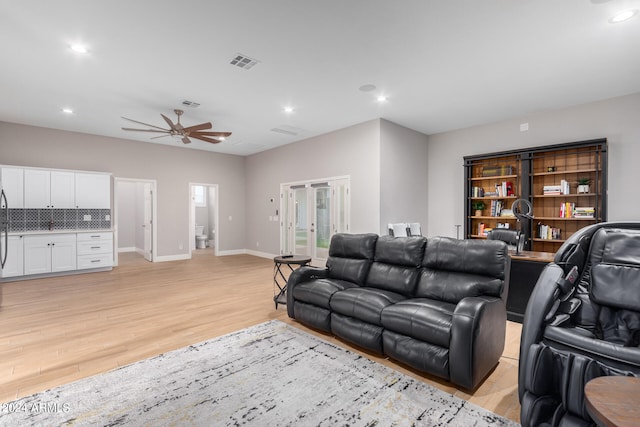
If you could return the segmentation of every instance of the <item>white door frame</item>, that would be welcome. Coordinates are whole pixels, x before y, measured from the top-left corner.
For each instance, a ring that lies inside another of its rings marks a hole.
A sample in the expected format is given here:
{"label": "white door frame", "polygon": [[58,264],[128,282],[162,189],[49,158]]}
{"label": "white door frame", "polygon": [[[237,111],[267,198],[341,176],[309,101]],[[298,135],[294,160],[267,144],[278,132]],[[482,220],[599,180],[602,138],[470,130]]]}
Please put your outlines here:
{"label": "white door frame", "polygon": [[189,201],[189,259],[192,255],[192,245],[195,245],[195,204],[192,191],[193,186],[197,186],[214,187],[216,196],[213,208],[214,210],[214,219],[216,228],[214,238],[214,255],[218,256],[219,250],[219,237],[220,233],[219,212],[219,188],[218,184],[214,184],[190,182],[188,187]]}
{"label": "white door frame", "polygon": [[118,199],[117,194],[119,182],[146,183],[151,184],[152,198],[152,254],[151,261],[156,263],[157,257],[157,180],[128,178],[114,177],[113,217],[114,247],[114,266],[118,266]]}

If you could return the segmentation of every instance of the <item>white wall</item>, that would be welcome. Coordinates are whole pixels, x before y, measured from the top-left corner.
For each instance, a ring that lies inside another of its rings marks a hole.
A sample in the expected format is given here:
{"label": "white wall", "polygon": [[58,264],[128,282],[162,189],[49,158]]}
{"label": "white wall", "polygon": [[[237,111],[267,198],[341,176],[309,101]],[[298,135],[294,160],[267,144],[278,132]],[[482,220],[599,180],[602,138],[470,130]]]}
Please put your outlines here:
{"label": "white wall", "polygon": [[[284,183],[349,175],[351,179],[351,231],[355,233],[370,232],[378,233],[380,225],[380,120],[373,120],[299,142],[249,156],[246,163],[247,191],[246,201],[247,213],[245,247],[250,250],[274,254],[278,254],[280,249],[279,222],[269,221],[269,216],[275,215],[275,209],[279,209],[279,198],[280,184]],[[270,198],[274,198],[274,204],[270,203]]]}
{"label": "white wall", "polygon": [[118,249],[127,249],[136,248],[135,227],[136,201],[136,195],[135,193],[136,187],[134,182],[119,181],[117,184],[117,202],[118,210],[117,214],[118,222]]}
{"label": "white wall", "polygon": [[380,178],[380,227],[379,234],[388,234],[388,223],[409,222],[419,222],[425,228],[427,221],[427,157],[428,153],[427,136],[423,134],[385,120],[381,120],[381,142],[380,151],[381,155]]}
{"label": "white wall", "polygon": [[220,251],[245,249],[245,157],[228,155],[143,142],[49,129],[10,123],[0,122],[0,159],[3,164],[39,167],[110,172],[116,177],[139,179],[154,179],[157,183],[157,248],[159,257],[189,257],[189,182],[207,182],[218,183],[220,215],[219,234]]}
{"label": "white wall", "polygon": [[[429,136],[428,141],[428,235],[446,235],[455,237],[455,224],[464,224],[464,181],[463,156],[538,146],[571,142],[604,137],[608,139],[608,220],[640,220],[640,199],[637,195],[637,184],[640,180],[640,168],[637,163],[640,158],[640,93],[559,110],[532,114],[526,117]],[[529,123],[529,132],[519,131],[521,123]]]}

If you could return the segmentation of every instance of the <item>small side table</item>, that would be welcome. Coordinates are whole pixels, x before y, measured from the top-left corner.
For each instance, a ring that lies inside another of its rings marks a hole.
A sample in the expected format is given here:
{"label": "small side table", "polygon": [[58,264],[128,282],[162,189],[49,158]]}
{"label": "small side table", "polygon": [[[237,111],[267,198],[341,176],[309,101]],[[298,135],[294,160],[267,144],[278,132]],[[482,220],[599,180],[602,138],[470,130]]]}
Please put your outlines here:
{"label": "small side table", "polygon": [[628,376],[602,376],[590,380],[586,385],[584,390],[585,396],[585,404],[588,413],[599,426],[613,426],[617,427],[628,426],[637,426],[640,419],[640,378]]}
{"label": "small side table", "polygon": [[[288,277],[285,276],[281,268],[284,264],[290,269],[289,274],[295,270],[292,266],[299,266],[296,268],[307,265],[311,262],[311,257],[297,255],[289,256],[286,255],[274,257],[274,273],[273,277],[274,283],[274,296],[275,308],[277,309],[279,304],[286,304],[286,294]],[[278,281],[282,281],[282,284]]]}

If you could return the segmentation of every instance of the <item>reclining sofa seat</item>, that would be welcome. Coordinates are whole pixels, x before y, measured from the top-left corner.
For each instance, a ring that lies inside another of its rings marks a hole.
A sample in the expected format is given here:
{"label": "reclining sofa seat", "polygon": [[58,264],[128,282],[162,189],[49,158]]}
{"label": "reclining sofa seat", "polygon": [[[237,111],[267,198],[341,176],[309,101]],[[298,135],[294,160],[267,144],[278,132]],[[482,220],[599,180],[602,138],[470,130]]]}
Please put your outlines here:
{"label": "reclining sofa seat", "polygon": [[[546,266],[537,282],[526,309],[521,339],[518,387],[521,406],[521,422],[524,427],[541,425],[558,426],[590,426],[594,424],[586,410],[584,392],[584,387],[588,381],[596,377],[608,375],[640,376],[640,248],[640,223],[602,223],[583,228],[564,243],[555,256],[554,262]],[[573,284],[567,279],[567,275],[576,266],[578,275]]]}
{"label": "reclining sofa seat", "polygon": [[497,363],[504,347],[509,266],[506,243],[499,241],[460,240],[441,237],[426,239],[422,237],[399,238],[390,236],[337,234],[332,237],[326,269],[303,267],[293,272],[288,281],[287,308],[289,316],[309,326],[335,334],[345,340],[380,354],[385,354],[417,369],[443,378],[469,389],[475,388]]}

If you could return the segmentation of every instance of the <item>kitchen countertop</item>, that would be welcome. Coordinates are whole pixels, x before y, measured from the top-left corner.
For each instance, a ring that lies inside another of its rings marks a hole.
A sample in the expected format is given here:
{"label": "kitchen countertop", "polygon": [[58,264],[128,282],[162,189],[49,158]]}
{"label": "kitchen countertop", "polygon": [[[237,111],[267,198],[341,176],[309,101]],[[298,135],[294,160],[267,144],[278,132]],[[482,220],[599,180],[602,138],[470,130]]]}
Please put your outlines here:
{"label": "kitchen countertop", "polygon": [[59,234],[89,233],[108,232],[113,232],[113,229],[56,229],[52,230],[37,230],[23,231],[9,232],[8,235],[11,236],[42,235]]}

